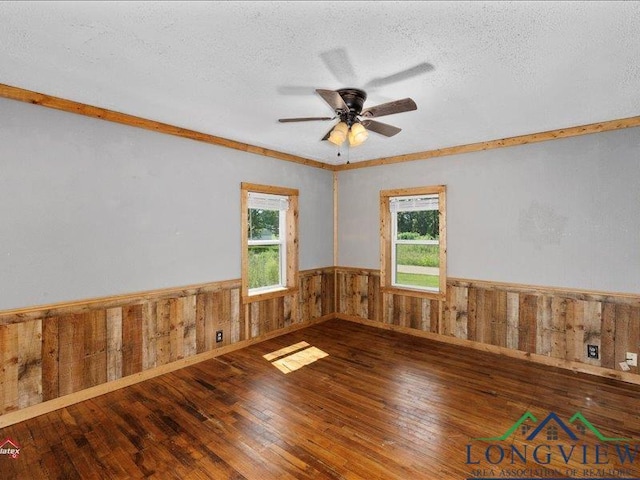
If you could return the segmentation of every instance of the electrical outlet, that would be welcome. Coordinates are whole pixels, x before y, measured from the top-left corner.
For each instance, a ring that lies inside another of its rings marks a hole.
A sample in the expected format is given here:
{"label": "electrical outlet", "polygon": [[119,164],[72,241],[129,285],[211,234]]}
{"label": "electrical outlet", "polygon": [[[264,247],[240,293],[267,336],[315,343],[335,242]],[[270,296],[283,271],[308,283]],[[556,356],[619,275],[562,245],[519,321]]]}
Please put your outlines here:
{"label": "electrical outlet", "polygon": [[638,356],[636,353],[628,352],[626,354],[626,362],[629,366],[633,366],[637,367],[638,365]]}
{"label": "electrical outlet", "polygon": [[599,349],[598,345],[587,345],[587,358],[596,359],[600,358],[599,357]]}
{"label": "electrical outlet", "polygon": [[215,335],[216,341],[216,343],[222,342],[223,340],[223,331],[221,330],[217,331],[216,332],[216,337]]}

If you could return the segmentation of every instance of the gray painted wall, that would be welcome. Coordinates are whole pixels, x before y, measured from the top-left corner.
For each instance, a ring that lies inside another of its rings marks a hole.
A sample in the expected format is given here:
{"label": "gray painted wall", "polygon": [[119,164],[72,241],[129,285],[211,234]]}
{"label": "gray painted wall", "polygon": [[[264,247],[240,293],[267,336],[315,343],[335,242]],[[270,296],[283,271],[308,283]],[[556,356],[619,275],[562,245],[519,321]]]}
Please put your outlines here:
{"label": "gray painted wall", "polygon": [[640,293],[640,129],[636,128],[527,145],[394,165],[342,172],[339,177],[339,265],[379,269],[379,190],[441,184],[447,184],[448,274],[453,277],[595,290]]}
{"label": "gray painted wall", "polygon": [[[332,265],[332,176],[330,172],[0,98],[0,284],[0,309],[19,307],[235,278],[240,277],[240,181],[299,188],[300,192],[300,269],[308,269]],[[640,131],[636,128],[476,153],[345,172],[339,174],[339,265],[379,269],[378,196],[381,189],[446,184],[448,189],[448,275],[457,277],[550,286],[639,293],[640,287]]]}
{"label": "gray painted wall", "polygon": [[0,283],[0,309],[4,309],[236,278],[240,278],[240,185],[242,181],[296,188],[300,190],[300,269],[308,269],[332,265],[333,215],[332,173],[291,163],[0,98]]}

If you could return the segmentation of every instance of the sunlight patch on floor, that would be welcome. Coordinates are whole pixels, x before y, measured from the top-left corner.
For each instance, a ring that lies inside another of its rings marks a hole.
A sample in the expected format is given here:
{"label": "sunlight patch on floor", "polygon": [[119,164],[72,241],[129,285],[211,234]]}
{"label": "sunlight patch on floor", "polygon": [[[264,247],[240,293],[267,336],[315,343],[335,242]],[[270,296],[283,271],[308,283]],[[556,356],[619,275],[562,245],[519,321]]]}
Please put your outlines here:
{"label": "sunlight patch on floor", "polygon": [[264,355],[263,356],[266,360],[271,361],[275,359],[291,353],[306,347],[311,346],[307,342],[303,341],[289,346]]}
{"label": "sunlight patch on floor", "polygon": [[262,357],[269,361],[282,372],[286,374],[299,369],[329,355],[317,347],[311,346],[306,342],[303,341],[267,354]]}

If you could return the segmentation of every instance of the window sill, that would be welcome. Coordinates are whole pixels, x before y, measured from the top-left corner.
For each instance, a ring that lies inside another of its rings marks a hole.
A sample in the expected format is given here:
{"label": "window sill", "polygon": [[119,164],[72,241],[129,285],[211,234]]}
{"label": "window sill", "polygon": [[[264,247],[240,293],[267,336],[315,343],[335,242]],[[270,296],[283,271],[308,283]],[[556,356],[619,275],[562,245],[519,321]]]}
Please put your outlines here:
{"label": "window sill", "polygon": [[277,287],[277,288],[272,289],[260,292],[254,294],[250,294],[243,296],[242,300],[244,304],[276,298],[295,294],[298,292],[298,288]]}
{"label": "window sill", "polygon": [[396,287],[382,287],[381,290],[384,293],[408,296],[442,301],[446,299],[446,292],[442,291],[435,292],[431,291]]}

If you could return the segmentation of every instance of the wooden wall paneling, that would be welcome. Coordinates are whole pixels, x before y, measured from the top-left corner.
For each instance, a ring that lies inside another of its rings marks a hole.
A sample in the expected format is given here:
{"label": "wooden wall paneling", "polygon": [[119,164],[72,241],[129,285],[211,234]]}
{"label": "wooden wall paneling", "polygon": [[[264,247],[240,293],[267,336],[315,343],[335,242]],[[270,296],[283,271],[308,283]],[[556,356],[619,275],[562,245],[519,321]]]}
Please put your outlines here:
{"label": "wooden wall paneling", "polygon": [[270,316],[272,303],[271,299],[255,302],[258,308],[257,311],[256,323],[258,328],[256,332],[258,337],[259,336],[266,332],[271,331],[271,324],[274,320],[272,314]]}
{"label": "wooden wall paneling", "polygon": [[156,366],[156,315],[157,309],[155,300],[143,303],[142,312],[142,371],[147,370]]}
{"label": "wooden wall paneling", "polygon": [[443,306],[445,302],[438,300],[427,300],[429,304],[429,319],[430,331],[433,333],[439,333],[444,309]]}
{"label": "wooden wall paneling", "polygon": [[122,307],[122,376],[128,376],[142,371],[143,367],[143,304],[135,304]]}
{"label": "wooden wall paneling", "polygon": [[346,277],[345,284],[345,298],[346,312],[348,315],[357,316],[357,311],[356,307],[359,303],[359,298],[357,294],[357,279],[356,275],[352,272],[348,272],[345,276]]}
{"label": "wooden wall paneling", "polygon": [[[278,297],[274,299],[273,306],[273,312],[275,320],[273,324],[275,328],[271,331],[281,329],[285,327],[285,306],[284,297]],[[310,320],[309,318],[305,320]]]}
{"label": "wooden wall paneling", "polygon": [[316,272],[312,278],[313,282],[312,297],[312,302],[313,308],[312,317],[308,319],[304,319],[305,321],[318,318],[323,316],[323,296],[322,292],[323,284],[323,278],[324,274],[320,272]]}
{"label": "wooden wall paneling", "polygon": [[[38,407],[40,403],[53,400],[88,389],[92,390],[109,382],[119,381],[129,376],[184,360],[197,354],[247,340],[245,319],[251,322],[253,338],[273,334],[302,320],[300,313],[304,301],[309,304],[307,321],[319,318],[335,311],[333,286],[335,268],[312,271],[306,276],[308,287],[304,296],[297,293],[286,297],[276,297],[257,302],[248,309],[249,316],[242,307],[239,282],[235,281],[183,289],[173,289],[151,294],[126,295],[120,300],[98,299],[48,307],[41,312],[33,309],[0,313],[6,323],[0,324],[0,360],[3,364],[0,374],[0,413],[16,412],[20,409]],[[368,311],[368,277],[361,272],[355,276],[358,287],[353,292],[367,308],[356,307],[356,311]],[[223,330],[223,343],[215,344],[215,330]],[[329,285],[329,296],[324,295],[323,287]]]}
{"label": "wooden wall paneling", "polygon": [[356,284],[356,294],[354,299],[356,310],[356,315],[362,318],[369,318],[368,305],[368,287],[369,273],[365,274],[360,274],[355,276]]}
{"label": "wooden wall paneling", "polygon": [[[629,337],[627,345],[627,352],[636,353],[640,358],[640,307],[631,307],[629,314]],[[631,366],[630,368],[633,373],[640,373],[640,367],[636,366]]]}
{"label": "wooden wall paneling", "polygon": [[170,361],[175,361],[184,358],[184,309],[185,297],[169,298],[169,320],[170,324],[169,335],[170,357]]}
{"label": "wooden wall paneling", "polygon": [[336,307],[335,303],[336,299],[335,290],[336,281],[335,280],[337,274],[334,269],[324,269],[322,276],[322,285],[321,289],[322,293],[322,314],[325,315],[336,312]]}
{"label": "wooden wall paneling", "polygon": [[272,324],[277,320],[272,316],[273,308],[273,299],[261,300],[263,301],[253,302],[257,305],[255,322],[257,326],[256,332],[256,336],[260,336],[265,333],[273,330]]}
{"label": "wooden wall paneling", "polygon": [[304,275],[307,280],[306,291],[300,293],[300,304],[303,309],[305,305],[308,306],[307,316],[303,315],[302,317],[304,321],[312,320],[312,319],[320,317],[322,313],[321,293],[320,289],[322,285],[321,278],[317,273]]}
{"label": "wooden wall paneling", "polygon": [[482,342],[493,346],[495,321],[495,290],[482,288],[478,294],[478,313],[481,314],[481,321],[478,326],[478,331],[482,338]]}
{"label": "wooden wall paneling", "polygon": [[214,313],[215,303],[216,299],[215,296],[216,292],[207,292],[204,296],[204,328],[203,332],[204,338],[204,351],[212,350],[215,346],[215,336]]}
{"label": "wooden wall paneling", "polygon": [[42,402],[42,320],[32,320],[17,325],[18,345],[18,407],[23,408]]}
{"label": "wooden wall paneling", "polygon": [[381,321],[385,324],[392,324],[393,314],[393,295],[385,292],[381,292],[382,300],[382,316]]}
{"label": "wooden wall paneling", "polygon": [[59,395],[61,396],[73,393],[81,390],[84,386],[84,349],[85,345],[84,330],[87,314],[73,314],[61,317],[58,325],[59,331]]}
{"label": "wooden wall paneling", "polygon": [[491,334],[491,344],[502,347],[506,347],[507,341],[507,295],[505,291],[497,290],[493,290],[492,293],[493,316]]}
{"label": "wooden wall paneling", "polygon": [[259,313],[259,335],[261,335],[277,330],[280,324],[284,325],[284,306],[283,297],[276,297],[270,299],[258,302],[260,304]]}
{"label": "wooden wall paneling", "polygon": [[[210,331],[206,336],[210,344],[206,345],[207,350],[213,349],[228,343],[230,335],[230,323],[228,319],[229,313],[229,306],[225,304],[230,301],[227,289],[227,295],[225,299],[225,290],[220,290],[210,293],[210,309],[208,309],[210,318],[205,323],[205,328]],[[216,342],[216,332],[220,330],[223,332],[223,342]],[[227,318],[225,320],[225,313]]]}
{"label": "wooden wall paneling", "polygon": [[350,276],[347,272],[343,272],[340,276],[340,282],[338,287],[340,294],[339,300],[340,304],[340,313],[345,313],[350,316],[352,311],[351,306],[351,293],[349,289],[350,281],[351,280]]}
{"label": "wooden wall paneling", "polygon": [[602,302],[602,318],[601,335],[600,339],[601,343],[600,354],[601,362],[601,366],[607,368],[612,369],[616,369],[615,356],[615,314],[616,308],[615,304],[608,302]]}
{"label": "wooden wall paneling", "polygon": [[506,296],[507,320],[507,330],[506,347],[512,349],[517,350],[519,345],[519,294],[515,292],[507,292]]}
{"label": "wooden wall paneling", "polygon": [[568,300],[562,297],[554,296],[551,300],[551,316],[549,337],[549,355],[554,358],[565,359],[567,352],[567,310]]}
{"label": "wooden wall paneling", "polygon": [[552,297],[544,295],[539,297],[538,296],[537,307],[536,342],[536,347],[535,352],[541,355],[550,356],[552,349],[553,312]]}
{"label": "wooden wall paneling", "polygon": [[42,395],[43,401],[50,400],[59,397],[59,317],[50,317],[42,319],[42,352],[41,356],[42,360]]}
{"label": "wooden wall paneling", "polygon": [[343,271],[338,271],[336,278],[337,286],[336,291],[337,299],[336,297],[337,313],[348,314],[347,307],[347,274]]}
{"label": "wooden wall paneling", "polygon": [[182,313],[183,331],[182,329],[183,337],[183,354],[185,358],[197,354],[196,335],[196,295],[188,295],[182,298]]}
{"label": "wooden wall paneling", "polygon": [[229,314],[230,316],[231,330],[230,339],[231,343],[235,343],[245,339],[244,308],[242,308],[241,299],[241,292],[239,288],[232,288],[229,293],[230,297],[230,310]]}
{"label": "wooden wall paneling", "polygon": [[303,320],[307,320],[312,318],[313,314],[312,297],[312,288],[313,290],[312,279],[313,277],[309,275],[301,275],[300,280],[301,287],[300,288],[300,297],[301,315]]}
{"label": "wooden wall paneling", "polygon": [[155,338],[156,352],[155,367],[169,363],[171,360],[171,308],[170,299],[163,299],[155,302]]}
{"label": "wooden wall paneling", "polygon": [[18,341],[18,325],[14,324],[8,325],[0,325],[0,360],[1,364],[0,371],[0,412],[4,413],[16,410],[19,408],[18,378],[19,374],[18,359],[19,354],[18,351],[19,346]]}
{"label": "wooden wall paneling", "polygon": [[347,289],[348,287],[347,296],[347,306],[348,304],[347,312],[349,315],[356,316],[363,318],[366,318],[366,316],[362,316],[359,311],[359,309],[361,298],[359,284],[359,275],[351,272],[348,276]]}
{"label": "wooden wall paneling", "polygon": [[392,296],[392,304],[393,306],[391,322],[393,325],[402,326],[407,326],[405,321],[406,313],[405,303],[406,297],[402,295],[394,294]]}
{"label": "wooden wall paneling", "polygon": [[417,297],[407,297],[406,301],[407,317],[405,322],[408,327],[416,329],[421,329],[422,319],[421,311],[422,299]]}
{"label": "wooden wall paneling", "polygon": [[445,318],[443,325],[443,335],[452,336],[458,338],[467,339],[468,333],[468,310],[469,306],[468,291],[466,287],[452,286],[447,289],[446,296]]}
{"label": "wooden wall paneling", "polygon": [[[477,309],[478,303],[478,288],[472,287],[467,287],[467,340],[478,341],[478,313]],[[461,288],[459,287],[450,287],[447,291],[451,291],[455,288]]]}
{"label": "wooden wall paneling", "polygon": [[123,308],[111,308],[106,310],[106,364],[107,362],[106,381],[112,381],[123,377],[123,354],[122,350],[123,336]]}
{"label": "wooden wall paneling", "polygon": [[581,350],[582,361],[590,365],[601,366],[601,359],[588,358],[587,351],[587,345],[593,345],[597,346],[600,352],[602,349],[601,342],[602,320],[602,303],[598,301],[582,301],[583,321],[584,330],[583,343]]}
{"label": "wooden wall paneling", "polygon": [[477,328],[478,340],[491,346],[491,340],[493,324],[493,290],[482,288],[478,288],[477,307],[478,313]]}
{"label": "wooden wall paneling", "polygon": [[518,345],[518,349],[529,353],[535,353],[536,345],[536,338],[537,334],[536,330],[537,324],[537,295],[521,294],[519,300],[519,328],[518,337],[519,341]]}
{"label": "wooden wall paneling", "polygon": [[477,289],[476,296],[476,337],[477,341],[487,344],[491,344],[491,299],[489,296],[489,290],[482,288],[469,287]]}
{"label": "wooden wall paneling", "polygon": [[406,318],[405,322],[410,328],[419,329],[421,325],[421,317],[420,308],[422,303],[418,297],[408,296],[405,301],[406,314]]}
{"label": "wooden wall paneling", "polygon": [[249,304],[248,312],[249,318],[250,334],[250,338],[254,338],[260,336],[260,326],[259,322],[260,318],[260,302],[253,302]]}
{"label": "wooden wall paneling", "polygon": [[566,359],[572,361],[582,362],[586,356],[582,353],[584,342],[584,310],[582,301],[573,299],[569,299],[567,303],[567,317],[566,336],[567,354]]}
{"label": "wooden wall paneling", "polygon": [[205,319],[206,315],[205,308],[207,302],[208,294],[206,293],[201,293],[196,295],[196,321],[195,325],[196,335],[196,352],[199,353],[206,351],[205,333],[206,331]]}
{"label": "wooden wall paneling", "polygon": [[423,331],[431,331],[431,300],[425,298],[421,298],[420,313],[420,322],[419,329]]}
{"label": "wooden wall paneling", "polygon": [[413,303],[413,296],[398,295],[398,297],[402,297],[402,304],[403,304],[401,316],[401,325],[407,327],[412,328]]}
{"label": "wooden wall paneling", "polygon": [[629,324],[631,316],[631,305],[616,305],[615,324],[615,364],[618,365],[626,360],[626,354],[631,346],[629,339],[630,330],[629,328]]}
{"label": "wooden wall paneling", "polygon": [[219,343],[216,343],[216,348],[223,346],[230,345],[231,343],[231,337],[232,321],[231,323],[232,299],[231,292],[228,288],[221,291],[221,307],[218,311],[220,315],[216,324],[216,330],[223,330],[223,341]]}
{"label": "wooden wall paneling", "polygon": [[449,288],[447,291],[445,301],[445,314],[442,323],[442,328],[439,333],[446,336],[450,336],[452,331],[451,324],[451,318],[455,317],[457,308],[455,305],[455,292],[453,288]]}
{"label": "wooden wall paneling", "polygon": [[83,389],[107,382],[107,339],[106,310],[101,309],[88,312],[84,318],[84,363],[83,370],[84,376]]}
{"label": "wooden wall paneling", "polygon": [[284,326],[287,327],[295,323],[297,323],[296,318],[296,311],[302,311],[302,305],[304,302],[304,298],[301,293],[297,295],[288,295],[283,298],[283,314]]}
{"label": "wooden wall paneling", "polygon": [[373,273],[368,275],[367,290],[367,305],[368,319],[376,321],[381,321],[381,303],[380,280],[380,275],[374,274]]}

